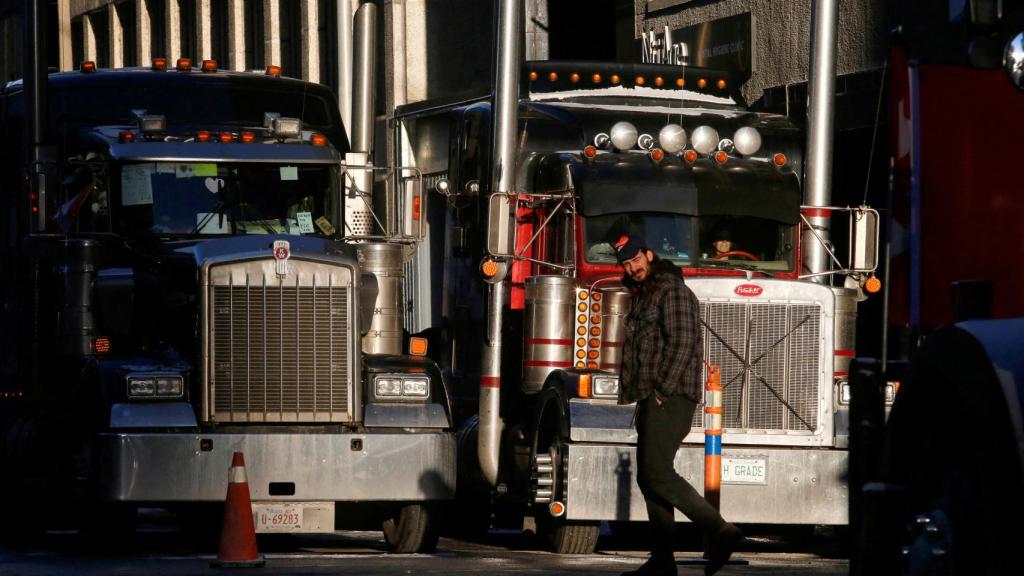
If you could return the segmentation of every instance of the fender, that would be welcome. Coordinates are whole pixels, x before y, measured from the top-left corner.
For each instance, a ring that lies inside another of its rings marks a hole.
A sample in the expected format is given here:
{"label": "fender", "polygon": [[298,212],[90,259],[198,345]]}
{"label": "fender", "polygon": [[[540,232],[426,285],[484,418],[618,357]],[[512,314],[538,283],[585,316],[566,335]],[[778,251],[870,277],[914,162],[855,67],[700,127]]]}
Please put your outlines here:
{"label": "fender", "polygon": [[[431,428],[450,429],[454,426],[450,399],[449,386],[441,371],[433,360],[423,357],[400,355],[363,355],[363,360],[365,391],[364,424],[368,427],[411,428]],[[386,402],[374,401],[372,391],[375,375],[386,374],[425,374],[430,380],[430,399],[425,402],[408,401],[404,402]]]}

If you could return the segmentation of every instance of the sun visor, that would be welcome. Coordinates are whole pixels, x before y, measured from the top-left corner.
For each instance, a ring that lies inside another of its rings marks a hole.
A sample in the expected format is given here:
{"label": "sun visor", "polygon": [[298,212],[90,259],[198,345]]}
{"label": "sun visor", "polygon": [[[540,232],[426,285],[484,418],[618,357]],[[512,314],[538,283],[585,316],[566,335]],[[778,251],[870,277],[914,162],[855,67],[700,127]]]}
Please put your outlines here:
{"label": "sun visor", "polygon": [[790,225],[798,223],[800,218],[801,193],[797,176],[792,173],[783,173],[771,166],[760,163],[750,162],[743,166],[709,167],[694,167],[694,176],[699,191],[698,216],[716,216],[727,215],[737,217],[749,216],[771,220]]}
{"label": "sun visor", "polygon": [[690,215],[697,215],[697,188],[690,170],[682,166],[657,168],[644,157],[642,162],[601,162],[590,165],[574,164],[569,169],[582,206],[578,206],[583,216],[598,216],[608,214],[632,212],[663,212]]}
{"label": "sun visor", "polygon": [[580,202],[577,207],[583,216],[636,212],[656,212],[695,216],[725,215],[759,217],[790,225],[798,223],[801,198],[798,179],[795,174],[786,174],[760,162],[737,162],[732,166],[658,166],[640,157],[641,162],[596,162],[592,164],[573,163],[569,168]]}

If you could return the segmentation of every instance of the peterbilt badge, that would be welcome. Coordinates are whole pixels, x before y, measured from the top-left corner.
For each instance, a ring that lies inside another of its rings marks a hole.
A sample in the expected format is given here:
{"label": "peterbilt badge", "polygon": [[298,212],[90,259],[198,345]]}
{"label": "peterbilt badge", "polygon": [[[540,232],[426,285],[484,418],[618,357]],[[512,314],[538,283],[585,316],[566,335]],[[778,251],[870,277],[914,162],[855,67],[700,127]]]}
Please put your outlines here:
{"label": "peterbilt badge", "polygon": [[288,260],[290,256],[290,245],[289,241],[283,240],[278,240],[273,242],[273,253],[275,261],[275,268],[276,274],[280,277],[285,277],[288,273]]}
{"label": "peterbilt badge", "polygon": [[748,297],[755,297],[762,294],[763,290],[761,286],[750,284],[743,284],[738,286],[734,290],[736,295]]}

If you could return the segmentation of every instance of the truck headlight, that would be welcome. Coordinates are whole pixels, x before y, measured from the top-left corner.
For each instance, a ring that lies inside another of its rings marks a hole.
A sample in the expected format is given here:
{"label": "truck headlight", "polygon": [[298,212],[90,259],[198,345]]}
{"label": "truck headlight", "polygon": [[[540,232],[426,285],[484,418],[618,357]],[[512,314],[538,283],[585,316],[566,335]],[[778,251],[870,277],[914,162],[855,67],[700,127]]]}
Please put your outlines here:
{"label": "truck headlight", "polygon": [[397,375],[379,375],[374,378],[374,397],[381,399],[392,399],[399,400],[403,399],[422,400],[429,398],[430,394],[430,380],[427,376]]}
{"label": "truck headlight", "polygon": [[619,394],[619,380],[618,376],[612,375],[594,375],[593,380],[593,396],[599,398],[617,398]]}
{"label": "truck headlight", "polygon": [[184,390],[183,376],[176,374],[132,373],[126,376],[128,398],[179,398],[183,396]]}

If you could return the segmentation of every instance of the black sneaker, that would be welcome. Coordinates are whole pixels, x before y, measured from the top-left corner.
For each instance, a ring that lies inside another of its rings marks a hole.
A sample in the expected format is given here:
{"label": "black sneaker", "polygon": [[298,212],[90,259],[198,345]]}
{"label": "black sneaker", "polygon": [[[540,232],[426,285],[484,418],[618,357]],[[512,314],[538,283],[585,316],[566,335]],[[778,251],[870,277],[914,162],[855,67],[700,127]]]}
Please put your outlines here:
{"label": "black sneaker", "polygon": [[728,561],[736,547],[742,542],[743,538],[742,532],[734,525],[726,522],[710,540],[705,555],[707,562],[704,569],[705,576],[710,576],[714,574],[724,566]]}
{"label": "black sneaker", "polygon": [[674,557],[670,556],[653,556],[636,570],[625,572],[620,576],[677,576],[677,570]]}

